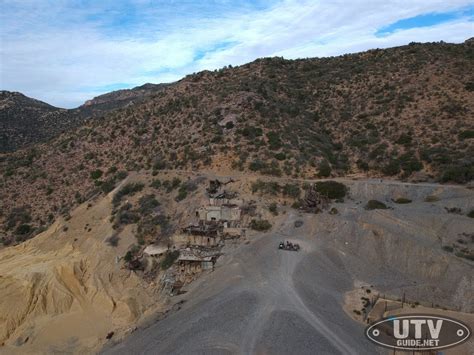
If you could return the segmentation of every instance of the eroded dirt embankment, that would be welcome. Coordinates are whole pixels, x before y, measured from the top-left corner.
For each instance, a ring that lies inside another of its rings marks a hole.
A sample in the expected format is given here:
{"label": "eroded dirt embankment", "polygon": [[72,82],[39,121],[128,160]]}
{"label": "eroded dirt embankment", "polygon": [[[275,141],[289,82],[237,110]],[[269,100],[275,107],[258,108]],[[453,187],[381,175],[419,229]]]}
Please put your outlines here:
{"label": "eroded dirt embankment", "polygon": [[122,268],[115,257],[124,255],[129,243],[135,242],[132,234],[123,233],[121,243],[116,247],[112,247],[104,241],[113,234],[110,222],[110,197],[105,197],[91,207],[84,205],[75,210],[68,221],[59,220],[45,232],[37,237],[18,246],[5,249],[0,252],[0,343],[4,343],[0,349],[0,353],[49,353],[55,351],[92,352],[103,343],[107,334],[112,330],[126,330],[145,314],[157,309],[159,305],[159,294],[135,274]]}

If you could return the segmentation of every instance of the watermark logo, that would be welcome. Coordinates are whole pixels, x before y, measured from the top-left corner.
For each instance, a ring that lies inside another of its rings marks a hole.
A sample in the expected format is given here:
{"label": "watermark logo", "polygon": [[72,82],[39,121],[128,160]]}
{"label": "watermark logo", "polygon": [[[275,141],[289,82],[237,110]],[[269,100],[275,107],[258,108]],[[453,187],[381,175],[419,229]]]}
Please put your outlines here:
{"label": "watermark logo", "polygon": [[428,315],[398,315],[380,320],[366,328],[365,334],[372,342],[385,347],[393,349],[412,351],[419,350],[417,351],[443,349],[459,345],[469,339],[472,333],[470,327],[458,320],[442,316]]}

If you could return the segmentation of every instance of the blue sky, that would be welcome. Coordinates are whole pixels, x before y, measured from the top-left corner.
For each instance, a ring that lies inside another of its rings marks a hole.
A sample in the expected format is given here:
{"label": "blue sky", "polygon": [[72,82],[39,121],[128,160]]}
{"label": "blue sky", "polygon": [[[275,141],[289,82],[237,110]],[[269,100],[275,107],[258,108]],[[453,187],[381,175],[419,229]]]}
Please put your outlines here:
{"label": "blue sky", "polygon": [[263,56],[281,56],[288,58],[321,57],[406,44],[413,41],[421,42],[434,41],[460,42],[474,36],[474,1],[458,0],[354,0],[350,1],[336,0],[235,1],[229,0],[214,1],[90,0],[0,0],[0,89],[16,91],[61,107],[74,107],[95,96],[113,90],[132,87],[149,82],[157,83],[175,81],[190,73],[206,69],[212,70],[229,64],[239,65]]}

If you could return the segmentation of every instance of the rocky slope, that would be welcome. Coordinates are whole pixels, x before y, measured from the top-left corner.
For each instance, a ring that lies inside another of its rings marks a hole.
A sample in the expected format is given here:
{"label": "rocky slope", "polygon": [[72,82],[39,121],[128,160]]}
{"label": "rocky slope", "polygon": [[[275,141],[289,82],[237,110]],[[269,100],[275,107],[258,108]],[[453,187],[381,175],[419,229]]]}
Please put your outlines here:
{"label": "rocky slope", "polygon": [[118,108],[124,107],[140,101],[162,90],[167,84],[146,84],[142,86],[127,90],[119,90],[96,97],[92,99],[75,109],[61,109],[31,98],[17,92],[0,91],[0,152],[8,152],[50,140],[62,133],[78,127],[87,119],[93,117],[99,117]]}
{"label": "rocky slope", "polygon": [[3,173],[0,185],[2,232],[6,241],[26,239],[60,215],[66,215],[77,203],[102,190],[108,192],[120,178],[116,171],[158,171],[162,169],[179,169],[238,170],[276,176],[306,177],[357,174],[373,176],[391,176],[405,179],[465,183],[474,178],[474,77],[474,43],[467,41],[462,44],[427,43],[321,59],[287,60],[276,58],[261,59],[239,67],[192,75],[143,99],[86,122],[81,127],[64,133],[47,144],[37,145],[30,149],[0,156],[0,169]]}

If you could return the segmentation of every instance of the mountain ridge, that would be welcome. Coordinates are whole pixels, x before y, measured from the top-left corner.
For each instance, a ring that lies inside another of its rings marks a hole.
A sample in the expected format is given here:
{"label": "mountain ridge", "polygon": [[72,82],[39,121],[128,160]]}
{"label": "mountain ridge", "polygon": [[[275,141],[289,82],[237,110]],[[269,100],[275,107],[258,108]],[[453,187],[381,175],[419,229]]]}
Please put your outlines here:
{"label": "mountain ridge", "polygon": [[[64,215],[80,201],[113,187],[119,179],[118,172],[147,170],[153,173],[163,169],[188,170],[241,171],[256,174],[305,178],[357,175],[427,181],[466,183],[474,178],[474,123],[472,119],[474,110],[473,42],[467,41],[461,44],[425,43],[327,58],[288,60],[280,58],[264,58],[235,68],[227,67],[217,71],[206,71],[191,75],[138,102],[113,110],[55,138],[46,144],[39,144],[30,149],[0,156],[0,167],[4,172],[0,187],[4,213],[2,217],[4,240],[24,240],[59,215]],[[29,212],[32,231],[19,235],[14,232],[22,220],[11,215],[20,207]]]}
{"label": "mountain ridge", "polygon": [[88,119],[104,115],[113,110],[130,105],[158,92],[171,84],[152,84],[148,83],[134,88],[114,91],[97,96],[72,109],[59,108],[42,101],[27,96],[22,93],[4,90],[0,91],[0,152],[10,152],[37,144],[46,142],[64,132],[80,126]]}

